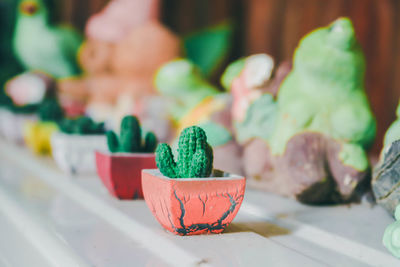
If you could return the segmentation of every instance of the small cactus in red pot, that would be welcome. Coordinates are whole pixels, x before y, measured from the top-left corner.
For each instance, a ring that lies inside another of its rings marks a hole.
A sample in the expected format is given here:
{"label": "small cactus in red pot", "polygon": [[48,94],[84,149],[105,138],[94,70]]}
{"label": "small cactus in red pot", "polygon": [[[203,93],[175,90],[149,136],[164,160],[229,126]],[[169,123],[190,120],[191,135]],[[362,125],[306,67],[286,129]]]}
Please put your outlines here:
{"label": "small cactus in red pot", "polygon": [[110,152],[96,151],[96,160],[97,172],[103,183],[112,195],[121,199],[128,199],[143,198],[141,182],[141,170],[156,167],[154,151],[157,144],[157,139],[153,132],[148,132],[143,141],[142,136],[142,131],[138,119],[134,116],[129,115],[124,117],[121,123],[121,128],[119,138],[114,131],[107,132],[107,142]]}
{"label": "small cactus in red pot", "polygon": [[145,201],[155,217],[164,228],[173,233],[180,235],[188,235],[218,233],[222,232],[235,217],[243,200],[245,189],[245,177],[213,170],[213,152],[211,147],[207,142],[206,133],[196,125],[183,130],[179,139],[177,160],[175,161],[171,148],[166,144],[160,144],[156,151],[156,161],[159,169],[142,171],[142,182]]}

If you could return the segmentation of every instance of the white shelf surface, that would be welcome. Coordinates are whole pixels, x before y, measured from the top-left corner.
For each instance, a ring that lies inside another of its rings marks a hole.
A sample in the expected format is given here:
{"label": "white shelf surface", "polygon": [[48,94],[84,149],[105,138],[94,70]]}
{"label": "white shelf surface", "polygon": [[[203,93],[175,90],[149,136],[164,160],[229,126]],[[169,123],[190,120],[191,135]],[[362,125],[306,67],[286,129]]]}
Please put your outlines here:
{"label": "white shelf surface", "polygon": [[69,266],[97,266],[101,267],[150,266],[350,266],[400,266],[400,261],[392,256],[383,246],[381,241],[384,230],[393,220],[381,207],[365,202],[359,204],[319,207],[303,205],[293,200],[262,192],[247,189],[244,201],[238,215],[224,233],[215,235],[190,236],[186,237],[176,236],[164,230],[153,217],[143,200],[122,201],[111,197],[97,176],[70,176],[61,172],[50,158],[41,158],[34,156],[26,149],[0,140],[0,266]]}

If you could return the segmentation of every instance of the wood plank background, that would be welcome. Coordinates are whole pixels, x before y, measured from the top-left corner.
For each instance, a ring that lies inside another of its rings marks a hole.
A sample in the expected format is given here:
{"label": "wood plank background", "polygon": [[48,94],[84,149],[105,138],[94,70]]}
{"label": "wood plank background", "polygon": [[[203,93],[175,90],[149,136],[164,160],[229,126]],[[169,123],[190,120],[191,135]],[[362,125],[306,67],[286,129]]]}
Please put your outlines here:
{"label": "wood plank background", "polygon": [[[341,16],[349,16],[353,21],[357,34],[367,58],[367,90],[374,112],[378,119],[378,136],[373,151],[378,152],[381,146],[383,135],[389,125],[395,118],[395,111],[400,95],[400,44],[400,16],[395,14],[400,12],[400,1],[396,0],[232,0],[163,0],[161,10],[161,20],[174,31],[180,34],[185,34],[197,29],[229,19],[235,23],[234,43],[230,58],[232,60],[239,57],[255,53],[265,52],[271,54],[277,62],[291,58],[296,45],[302,36],[316,27],[326,25]],[[89,15],[99,11],[109,1],[105,0],[70,0],[62,2],[61,15],[62,20],[71,22],[82,30]]]}

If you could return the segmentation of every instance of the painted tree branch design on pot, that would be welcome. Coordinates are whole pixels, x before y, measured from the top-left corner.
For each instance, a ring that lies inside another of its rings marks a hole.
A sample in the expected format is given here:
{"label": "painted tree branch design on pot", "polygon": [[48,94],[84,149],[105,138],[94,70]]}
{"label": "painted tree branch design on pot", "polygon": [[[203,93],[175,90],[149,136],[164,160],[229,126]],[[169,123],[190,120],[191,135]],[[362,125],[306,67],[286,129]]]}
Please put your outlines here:
{"label": "painted tree branch design on pot", "polygon": [[213,170],[213,152],[211,147],[207,142],[206,134],[200,127],[192,126],[183,130],[179,139],[177,160],[175,162],[171,147],[166,144],[161,144],[157,147],[156,154],[157,170],[143,170],[142,177],[143,191],[146,202],[153,214],[162,226],[169,231],[179,235],[192,235],[199,234],[220,233],[229,225],[236,215],[243,200],[245,189],[245,177]]}
{"label": "painted tree branch design on pot", "polygon": [[96,158],[97,172],[103,183],[112,195],[120,199],[128,199],[143,198],[143,194],[141,180],[141,173],[142,169],[156,168],[154,151],[157,144],[157,139],[153,132],[147,132],[143,140],[142,137],[142,130],[138,119],[134,116],[129,115],[124,117],[121,123],[121,128],[119,137],[114,131],[107,132],[107,143],[110,152],[96,151]]}

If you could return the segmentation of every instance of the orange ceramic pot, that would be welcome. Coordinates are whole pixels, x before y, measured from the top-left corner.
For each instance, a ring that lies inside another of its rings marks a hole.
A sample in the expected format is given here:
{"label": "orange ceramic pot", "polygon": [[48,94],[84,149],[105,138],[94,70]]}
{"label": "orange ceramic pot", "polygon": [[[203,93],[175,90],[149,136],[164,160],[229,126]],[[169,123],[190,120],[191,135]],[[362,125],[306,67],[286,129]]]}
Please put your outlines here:
{"label": "orange ceramic pot", "polygon": [[98,175],[110,193],[112,195],[120,199],[130,199],[143,198],[143,194],[141,180],[141,173],[142,169],[155,168],[156,166],[154,153],[116,153],[102,152],[96,151],[96,166]]}
{"label": "orange ceramic pot", "polygon": [[236,215],[242,203],[245,191],[245,177],[225,173],[224,177],[196,178],[169,178],[162,175],[158,169],[142,170],[142,186],[145,200],[150,210],[162,226],[169,231],[178,235],[192,235],[201,234],[220,233],[229,225]]}

